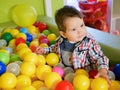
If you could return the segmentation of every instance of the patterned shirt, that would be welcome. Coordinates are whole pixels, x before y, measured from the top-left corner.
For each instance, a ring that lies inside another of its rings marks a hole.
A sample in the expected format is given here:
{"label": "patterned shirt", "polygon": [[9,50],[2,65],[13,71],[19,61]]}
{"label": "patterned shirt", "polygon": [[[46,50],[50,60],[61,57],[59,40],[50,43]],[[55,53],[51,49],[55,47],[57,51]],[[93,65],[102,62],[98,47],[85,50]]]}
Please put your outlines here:
{"label": "patterned shirt", "polygon": [[[108,70],[109,64],[109,60],[103,53],[100,46],[96,41],[93,36],[88,33],[86,37],[83,37],[85,38],[81,41],[76,43],[75,47],[72,53],[71,59],[73,64],[74,69],[82,68],[88,70],[88,71],[92,69],[96,69],[105,68]],[[48,53],[53,52],[58,54],[60,58],[61,62],[62,60],[61,55],[60,44],[63,42],[64,38],[60,36],[59,38],[58,36],[57,42],[56,44],[51,46],[47,48],[45,48],[46,53]]]}

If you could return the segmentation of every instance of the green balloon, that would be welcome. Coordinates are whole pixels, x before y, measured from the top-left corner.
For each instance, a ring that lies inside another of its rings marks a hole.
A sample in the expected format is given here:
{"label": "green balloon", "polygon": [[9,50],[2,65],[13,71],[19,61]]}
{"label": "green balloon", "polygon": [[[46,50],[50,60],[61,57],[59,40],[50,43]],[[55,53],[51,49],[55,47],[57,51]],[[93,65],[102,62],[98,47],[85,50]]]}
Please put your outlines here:
{"label": "green balloon", "polygon": [[10,60],[9,54],[5,52],[0,52],[0,61],[4,63],[4,64],[8,64]]}
{"label": "green balloon", "polygon": [[7,44],[11,39],[12,41],[13,37],[11,33],[7,32],[5,33],[3,33],[1,37],[3,39],[7,41]]}
{"label": "green balloon", "polygon": [[10,58],[10,62],[20,61],[21,60],[19,56],[20,55],[14,54],[12,54]]}

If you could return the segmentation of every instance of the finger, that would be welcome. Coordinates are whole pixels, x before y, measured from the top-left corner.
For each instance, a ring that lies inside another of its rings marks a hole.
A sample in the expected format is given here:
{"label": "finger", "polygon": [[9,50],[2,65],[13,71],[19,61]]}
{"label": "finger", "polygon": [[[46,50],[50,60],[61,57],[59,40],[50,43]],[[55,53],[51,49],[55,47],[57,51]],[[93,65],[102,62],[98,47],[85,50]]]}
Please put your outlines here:
{"label": "finger", "polygon": [[100,76],[99,72],[94,78],[96,78],[100,77]]}

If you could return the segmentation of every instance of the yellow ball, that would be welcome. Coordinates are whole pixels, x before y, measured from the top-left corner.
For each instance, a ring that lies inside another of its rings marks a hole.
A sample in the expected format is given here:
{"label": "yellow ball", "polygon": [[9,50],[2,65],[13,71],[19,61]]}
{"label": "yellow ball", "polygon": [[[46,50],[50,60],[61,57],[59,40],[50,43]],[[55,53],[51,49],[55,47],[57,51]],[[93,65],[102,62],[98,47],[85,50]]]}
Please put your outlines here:
{"label": "yellow ball", "polygon": [[48,65],[39,65],[36,70],[36,74],[37,78],[41,79],[39,80],[44,80],[48,74],[48,73],[52,72],[52,68]]}
{"label": "yellow ball", "polygon": [[29,76],[25,75],[21,75],[23,74],[19,75],[17,78],[17,81],[16,88],[19,89],[23,87],[31,85],[31,80]]}
{"label": "yellow ball", "polygon": [[40,47],[48,47],[48,44],[44,43],[42,43],[41,42]]}
{"label": "yellow ball", "polygon": [[30,26],[29,25],[28,30],[30,34],[35,34],[37,32],[37,28],[34,26]]}
{"label": "yellow ball", "polygon": [[33,86],[38,90],[39,88],[44,86],[44,82],[39,80],[35,80],[37,81],[32,82],[32,86]]}
{"label": "yellow ball", "polygon": [[39,44],[38,39],[33,39],[35,40],[31,41],[30,45],[39,46]]}
{"label": "yellow ball", "polygon": [[[75,89],[82,90],[88,90],[88,89],[90,85],[90,79],[85,75],[81,75],[79,74],[75,76],[73,80],[73,84],[75,88]],[[97,89],[96,88],[96,90],[97,90]]]}
{"label": "yellow ball", "polygon": [[10,34],[11,29],[9,28],[5,28],[7,29],[4,29],[3,33],[9,32]]}
{"label": "yellow ball", "polygon": [[37,64],[38,60],[38,58],[36,54],[31,52],[32,53],[28,53],[24,55],[23,60],[29,62],[34,63],[32,64]]}
{"label": "yellow ball", "polygon": [[3,74],[2,75],[0,78],[0,87],[3,89],[10,89],[15,88],[17,82],[17,78],[16,77],[13,73],[7,72]]}
{"label": "yellow ball", "polygon": [[22,90],[36,90],[36,88],[31,85],[27,86],[24,87],[20,89]]}
{"label": "yellow ball", "polygon": [[50,42],[56,39],[58,37],[56,35],[52,33],[53,34],[49,34],[47,37],[47,38]]}
{"label": "yellow ball", "polygon": [[26,40],[27,39],[27,35],[26,37],[25,33],[19,33],[16,35],[16,39],[17,38],[21,37]]}
{"label": "yellow ball", "polygon": [[111,80],[111,88],[110,86],[109,90],[120,90],[120,82],[116,80]]}
{"label": "yellow ball", "polygon": [[38,55],[38,59],[37,66],[41,65],[45,65],[46,63],[46,61],[45,56],[42,55]]}
{"label": "yellow ball", "polygon": [[82,74],[88,76],[89,76],[88,72],[86,70],[82,69],[77,69],[75,73],[75,75],[81,74],[80,75]]}
{"label": "yellow ball", "polygon": [[91,83],[91,89],[94,90],[108,90],[108,85],[107,81],[103,78],[102,78],[98,77],[100,78],[93,79]]}
{"label": "yellow ball", "polygon": [[13,39],[9,41],[9,45],[7,45],[13,48],[15,48],[16,44],[15,46],[15,40],[17,39]]}
{"label": "yellow ball", "polygon": [[17,51],[21,50],[23,48],[27,48],[28,47],[27,44],[23,43],[21,43],[17,45],[16,50]]}
{"label": "yellow ball", "polygon": [[14,38],[16,37],[19,32],[19,30],[17,29],[12,29],[10,32]]}
{"label": "yellow ball", "polygon": [[46,61],[48,65],[52,66],[56,65],[59,61],[59,58],[57,54],[53,53],[49,53],[46,57]]}
{"label": "yellow ball", "polygon": [[50,89],[53,89],[54,90],[57,84],[61,81],[62,81],[62,80],[61,76],[57,73],[56,72],[53,72],[49,73],[46,77],[44,81],[45,81],[45,85]]}
{"label": "yellow ball", "polygon": [[26,75],[31,77],[35,74],[36,68],[35,64],[28,62],[23,62],[21,65],[21,74]]}

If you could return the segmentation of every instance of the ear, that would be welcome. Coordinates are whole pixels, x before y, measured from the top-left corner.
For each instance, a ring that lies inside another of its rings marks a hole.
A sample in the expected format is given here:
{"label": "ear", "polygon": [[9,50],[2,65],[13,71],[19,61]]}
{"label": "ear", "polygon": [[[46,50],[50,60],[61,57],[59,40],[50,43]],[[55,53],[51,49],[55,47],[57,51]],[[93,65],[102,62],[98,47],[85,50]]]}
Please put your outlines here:
{"label": "ear", "polygon": [[60,35],[65,38],[66,38],[65,33],[66,32],[60,31],[59,30]]}

